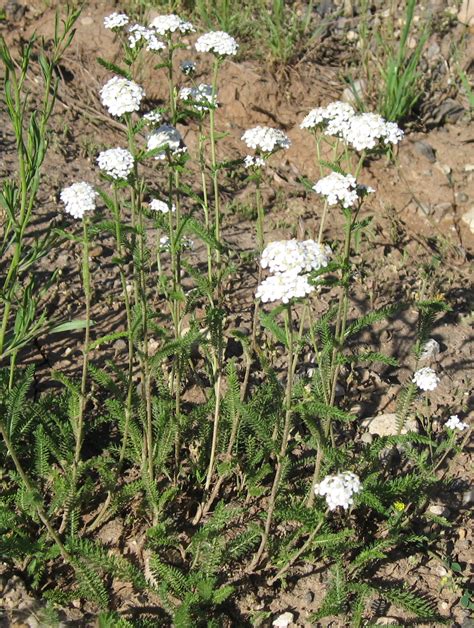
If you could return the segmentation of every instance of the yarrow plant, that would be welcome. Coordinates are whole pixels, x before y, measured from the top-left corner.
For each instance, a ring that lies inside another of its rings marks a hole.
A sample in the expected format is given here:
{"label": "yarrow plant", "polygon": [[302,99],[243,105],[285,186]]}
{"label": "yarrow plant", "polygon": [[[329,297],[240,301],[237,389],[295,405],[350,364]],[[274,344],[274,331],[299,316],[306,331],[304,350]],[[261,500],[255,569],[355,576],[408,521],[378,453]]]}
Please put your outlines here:
{"label": "yarrow plant", "polygon": [[82,219],[86,212],[91,212],[95,210],[97,193],[89,183],[85,182],[77,182],[68,187],[64,188],[61,193],[60,197],[65,206],[65,211],[76,219]]}
{"label": "yarrow plant", "polygon": [[115,12],[104,18],[104,24],[105,28],[113,30],[119,30],[126,26],[130,21],[128,16],[124,13]]}
{"label": "yarrow plant", "polygon": [[145,45],[145,49],[148,51],[157,52],[165,49],[166,45],[158,39],[154,30],[142,26],[138,24],[134,24],[128,28],[129,35],[128,38],[128,43],[131,49],[135,49],[138,45]]}
{"label": "yarrow plant", "polygon": [[119,76],[115,76],[106,83],[100,91],[100,95],[102,103],[108,110],[112,116],[119,117],[127,113],[131,113],[139,110],[141,102],[145,95],[144,89],[135,83],[135,82]]}
{"label": "yarrow plant", "polygon": [[149,208],[154,211],[166,214],[170,212],[175,212],[176,208],[174,204],[170,205],[163,201],[156,199],[152,199],[149,204]]}
{"label": "yarrow plant", "polygon": [[322,482],[315,485],[314,490],[315,494],[321,496],[325,497],[329,510],[334,510],[339,507],[346,509],[350,508],[354,502],[354,495],[360,492],[362,487],[359,477],[354,473],[346,471],[334,476],[327,476]]}
{"label": "yarrow plant", "polygon": [[174,14],[170,14],[166,15],[161,15],[154,18],[150,24],[150,27],[156,31],[160,35],[169,37],[178,31],[181,34],[188,34],[194,32],[195,30],[194,26],[189,22]]}
{"label": "yarrow plant", "polygon": [[256,291],[256,298],[265,303],[280,301],[285,304],[289,303],[294,299],[304,298],[314,291],[314,286],[309,283],[307,276],[297,274],[290,271],[291,272],[281,273],[268,277],[259,284]]}
{"label": "yarrow plant", "polygon": [[97,159],[98,166],[106,174],[114,179],[127,179],[133,169],[134,163],[134,159],[131,153],[127,149],[119,148],[113,148],[100,153]]}
{"label": "yarrow plant", "polygon": [[463,422],[460,420],[458,415],[451,415],[449,419],[446,421],[445,426],[446,427],[452,430],[454,430],[463,431],[469,427],[468,423]]}
{"label": "yarrow plant", "polygon": [[155,155],[155,159],[162,160],[166,158],[167,153],[174,155],[178,155],[186,150],[181,135],[177,129],[171,125],[167,124],[163,124],[151,133],[148,138],[147,145],[148,150],[151,151],[161,147],[164,149]]}
{"label": "yarrow plant", "polygon": [[195,49],[199,52],[210,52],[220,57],[231,56],[236,56],[238,49],[238,45],[235,39],[227,33],[223,31],[213,31],[200,36],[195,43]]}
{"label": "yarrow plant", "polygon": [[338,172],[334,172],[321,179],[313,186],[313,190],[326,198],[329,205],[334,205],[341,204],[344,208],[354,207],[359,200],[368,193],[374,193],[373,189],[367,186],[363,186],[358,184],[355,177],[351,174],[345,175]]}
{"label": "yarrow plant", "polygon": [[278,241],[272,242],[264,249],[260,261],[262,268],[267,269],[273,273],[292,273],[299,274],[322,268],[327,266],[331,254],[331,250],[329,246],[324,247],[313,240],[298,241],[292,238],[292,240]]}
{"label": "yarrow plant", "polygon": [[431,391],[436,389],[440,380],[436,373],[432,368],[428,367],[423,367],[414,373],[412,381],[417,385],[420,390],[425,391]]}
{"label": "yarrow plant", "polygon": [[207,111],[211,108],[215,108],[218,106],[217,101],[217,94],[213,92],[212,85],[202,83],[194,87],[183,87],[179,93],[179,98],[184,101],[197,111],[204,112],[202,111]]}
{"label": "yarrow plant", "polygon": [[250,148],[261,151],[263,153],[272,153],[279,149],[289,149],[291,142],[286,134],[279,129],[268,127],[257,126],[246,131],[242,136],[242,141]]}

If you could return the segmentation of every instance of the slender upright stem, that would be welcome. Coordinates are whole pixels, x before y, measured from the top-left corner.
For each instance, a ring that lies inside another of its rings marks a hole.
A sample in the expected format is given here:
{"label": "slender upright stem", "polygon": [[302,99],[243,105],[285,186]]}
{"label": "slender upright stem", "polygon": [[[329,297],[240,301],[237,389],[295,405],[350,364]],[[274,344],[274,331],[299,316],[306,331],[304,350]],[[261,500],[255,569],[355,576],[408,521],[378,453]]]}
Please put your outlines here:
{"label": "slender upright stem", "polygon": [[267,544],[271,526],[278,492],[285,462],[291,426],[292,414],[292,407],[293,379],[296,362],[294,359],[294,340],[291,303],[288,303],[286,312],[287,320],[287,340],[288,348],[287,371],[287,381],[285,397],[285,416],[280,450],[277,456],[277,461],[275,474],[267,509],[267,515],[260,545],[248,569],[249,571],[253,571],[260,561]]}

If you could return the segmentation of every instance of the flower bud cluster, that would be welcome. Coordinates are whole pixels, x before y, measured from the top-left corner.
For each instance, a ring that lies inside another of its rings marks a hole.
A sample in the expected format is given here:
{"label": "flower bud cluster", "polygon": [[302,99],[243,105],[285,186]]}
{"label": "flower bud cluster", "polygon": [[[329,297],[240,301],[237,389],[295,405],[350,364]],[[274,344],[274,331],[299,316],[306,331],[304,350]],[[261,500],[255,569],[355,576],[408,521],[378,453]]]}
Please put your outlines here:
{"label": "flower bud cluster", "polygon": [[185,151],[186,149],[183,144],[183,141],[181,135],[177,129],[171,125],[167,124],[163,124],[150,134],[148,138],[147,147],[149,151],[163,146],[163,151],[160,151],[155,157],[155,159],[162,160],[166,158],[166,153],[168,152],[172,155],[177,155]]}
{"label": "flower bud cluster", "polygon": [[180,90],[179,94],[179,98],[189,104],[193,108],[198,111],[207,111],[211,108],[215,109],[218,106],[217,101],[217,94],[212,94],[213,90],[211,85],[202,83],[195,87],[185,87]]}
{"label": "flower bud cluster", "polygon": [[328,476],[320,483],[314,486],[315,495],[324,496],[330,510],[334,510],[340,506],[347,510],[354,503],[353,495],[361,491],[361,485],[359,477],[354,473],[346,471],[334,476]]}

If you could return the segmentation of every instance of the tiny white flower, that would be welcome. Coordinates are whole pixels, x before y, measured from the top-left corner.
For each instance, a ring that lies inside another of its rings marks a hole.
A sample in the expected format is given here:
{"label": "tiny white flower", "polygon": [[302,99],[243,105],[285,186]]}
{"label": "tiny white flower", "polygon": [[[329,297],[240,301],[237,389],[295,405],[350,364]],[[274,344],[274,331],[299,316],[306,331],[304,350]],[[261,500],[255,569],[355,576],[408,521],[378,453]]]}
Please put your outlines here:
{"label": "tiny white flower", "polygon": [[412,380],[421,390],[426,391],[430,391],[435,389],[440,381],[438,377],[433,369],[429,367],[424,367],[415,372]]}
{"label": "tiny white flower", "polygon": [[288,626],[292,623],[294,619],[294,614],[288,611],[278,616],[272,623],[272,625],[276,628],[288,628]]}
{"label": "tiny white flower", "polygon": [[267,153],[271,153],[279,149],[289,149],[291,142],[285,133],[279,129],[268,127],[257,126],[246,131],[241,138],[249,148]]}
{"label": "tiny white flower", "polygon": [[162,121],[162,115],[160,112],[156,111],[152,111],[147,113],[143,115],[143,119],[145,120],[147,125],[154,126]]}
{"label": "tiny white flower", "polygon": [[139,110],[141,101],[145,95],[144,90],[134,82],[123,77],[115,76],[106,83],[100,91],[100,95],[102,103],[108,110],[111,115],[116,116],[121,116],[126,113],[130,113]]}
{"label": "tiny white flower", "polygon": [[134,159],[132,155],[128,150],[121,148],[113,148],[100,153],[97,159],[98,167],[108,175],[115,179],[126,179],[132,171],[134,164]]}
{"label": "tiny white flower", "polygon": [[154,157],[157,159],[165,159],[167,150],[174,155],[178,154],[186,149],[182,147],[182,138],[178,130],[170,124],[164,124],[151,133],[148,139],[147,147],[149,151],[157,148],[161,146],[166,147]]}
{"label": "tiny white flower", "polygon": [[[170,205],[167,203],[163,201],[156,199],[152,199],[149,204],[149,208],[154,211],[160,212],[164,214],[165,214],[169,213],[170,209]],[[175,212],[176,208],[174,204],[171,204],[171,212]]]}
{"label": "tiny white flower", "polygon": [[184,20],[175,14],[169,14],[167,15],[161,15],[154,18],[150,24],[150,27],[154,29],[162,36],[170,37],[173,33],[178,32],[185,34],[196,31],[191,23]]}
{"label": "tiny white flower", "polygon": [[246,168],[259,167],[265,167],[266,163],[265,159],[260,156],[256,155],[257,156],[247,155],[244,159],[244,165]]}
{"label": "tiny white flower", "polygon": [[195,43],[195,47],[198,52],[210,52],[219,56],[232,56],[236,54],[238,49],[238,45],[235,39],[227,33],[222,31],[213,31],[200,36]]}
{"label": "tiny white flower", "polygon": [[361,491],[361,485],[359,477],[355,474],[351,472],[343,472],[333,476],[328,476],[320,483],[314,486],[315,494],[326,498],[327,505],[331,511],[340,506],[347,509],[353,504],[353,495]]}
{"label": "tiny white flower", "polygon": [[453,430],[458,429],[456,430],[462,431],[468,428],[469,427],[467,423],[460,421],[458,415],[451,415],[447,422],[446,420],[445,426],[450,429]]}
{"label": "tiny white flower", "polygon": [[65,211],[77,219],[82,219],[85,212],[91,211],[95,211],[97,193],[91,185],[85,182],[79,182],[73,184],[70,186],[63,189],[60,195],[61,200],[65,206]]}
{"label": "tiny white flower", "polygon": [[119,13],[115,12],[104,18],[104,27],[108,29],[121,29],[129,23],[129,17],[124,13]]}

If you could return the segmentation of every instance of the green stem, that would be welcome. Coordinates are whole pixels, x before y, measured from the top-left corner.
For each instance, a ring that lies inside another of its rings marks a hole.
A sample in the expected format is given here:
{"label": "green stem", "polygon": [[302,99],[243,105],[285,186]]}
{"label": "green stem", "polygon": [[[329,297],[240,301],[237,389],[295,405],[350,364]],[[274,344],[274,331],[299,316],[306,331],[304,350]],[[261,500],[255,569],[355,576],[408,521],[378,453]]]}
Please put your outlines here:
{"label": "green stem", "polygon": [[288,444],[292,420],[292,406],[293,382],[294,373],[296,362],[294,358],[294,340],[291,301],[286,307],[288,356],[287,363],[287,381],[285,397],[285,416],[280,450],[277,456],[277,462],[275,474],[267,509],[267,515],[260,545],[249,566],[248,571],[252,572],[256,568],[260,561],[267,544],[275,507],[277,495],[284,467]]}

